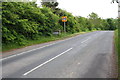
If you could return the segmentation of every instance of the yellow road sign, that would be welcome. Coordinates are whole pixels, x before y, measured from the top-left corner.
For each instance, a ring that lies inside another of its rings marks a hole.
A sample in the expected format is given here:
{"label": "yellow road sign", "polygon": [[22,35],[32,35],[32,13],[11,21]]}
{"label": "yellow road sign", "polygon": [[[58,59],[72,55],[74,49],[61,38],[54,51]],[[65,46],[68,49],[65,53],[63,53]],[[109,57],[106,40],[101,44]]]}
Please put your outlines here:
{"label": "yellow road sign", "polygon": [[67,22],[67,16],[63,16],[62,18],[62,22]]}

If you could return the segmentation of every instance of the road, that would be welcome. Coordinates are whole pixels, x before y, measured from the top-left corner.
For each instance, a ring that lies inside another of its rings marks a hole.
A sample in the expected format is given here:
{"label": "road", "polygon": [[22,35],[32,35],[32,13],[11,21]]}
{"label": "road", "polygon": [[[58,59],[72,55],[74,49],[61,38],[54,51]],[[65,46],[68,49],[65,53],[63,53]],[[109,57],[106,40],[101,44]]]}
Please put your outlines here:
{"label": "road", "polygon": [[108,78],[110,73],[112,73],[111,66],[112,65],[111,60],[111,56],[113,52],[113,38],[114,32],[112,31],[94,31],[96,32],[92,32],[80,35],[70,38],[64,40],[54,41],[50,43],[42,45],[42,44],[40,44],[41,46],[40,47],[32,48],[29,50],[22,52],[21,52],[5,57],[1,60],[2,62],[2,67],[3,73],[2,77],[5,78]]}

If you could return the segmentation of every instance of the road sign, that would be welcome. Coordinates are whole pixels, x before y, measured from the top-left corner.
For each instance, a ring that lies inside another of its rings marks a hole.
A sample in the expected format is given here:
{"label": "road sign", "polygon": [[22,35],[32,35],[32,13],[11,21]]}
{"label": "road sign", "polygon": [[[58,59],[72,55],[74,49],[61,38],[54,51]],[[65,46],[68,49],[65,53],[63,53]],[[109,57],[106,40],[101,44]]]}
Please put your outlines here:
{"label": "road sign", "polygon": [[67,16],[63,16],[62,18],[62,22],[64,22],[64,31],[66,34],[66,29],[65,22],[67,22]]}
{"label": "road sign", "polygon": [[62,22],[67,22],[67,16],[63,16],[62,18]]}

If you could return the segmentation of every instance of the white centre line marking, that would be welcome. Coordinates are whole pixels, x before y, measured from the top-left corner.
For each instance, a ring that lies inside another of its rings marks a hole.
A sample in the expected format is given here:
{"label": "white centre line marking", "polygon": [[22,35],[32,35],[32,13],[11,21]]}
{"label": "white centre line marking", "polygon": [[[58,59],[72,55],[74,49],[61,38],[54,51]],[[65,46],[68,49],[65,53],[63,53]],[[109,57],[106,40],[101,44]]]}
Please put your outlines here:
{"label": "white centre line marking", "polygon": [[87,39],[81,42],[82,43],[83,43],[89,40],[90,39],[92,38],[90,37],[87,38]]}
{"label": "white centre line marking", "polygon": [[80,65],[80,62],[78,62],[78,65]]}
{"label": "white centre line marking", "polygon": [[23,74],[24,76],[27,75],[37,69],[50,62],[60,56],[73,49],[74,48],[69,48],[69,49],[56,56],[43,63],[36,67],[27,72]]}

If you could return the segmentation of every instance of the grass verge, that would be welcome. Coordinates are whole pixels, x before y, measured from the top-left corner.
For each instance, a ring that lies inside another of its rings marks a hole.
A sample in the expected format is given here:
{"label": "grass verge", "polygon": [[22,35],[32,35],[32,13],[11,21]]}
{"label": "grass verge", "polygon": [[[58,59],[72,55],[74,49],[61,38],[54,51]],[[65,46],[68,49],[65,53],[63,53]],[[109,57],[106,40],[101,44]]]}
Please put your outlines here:
{"label": "grass verge", "polygon": [[118,76],[119,80],[120,80],[120,36],[118,34],[118,30],[119,29],[115,30],[115,52],[117,53],[118,57]]}
{"label": "grass verge", "polygon": [[81,34],[85,33],[87,32],[81,32],[72,34],[68,33],[65,33],[67,34],[63,33],[59,35],[55,35],[50,37],[46,37],[42,36],[38,39],[36,40],[27,40],[26,44],[25,45],[21,45],[14,43],[15,44],[11,43],[7,44],[8,45],[3,44],[2,47],[2,51],[4,52],[9,51],[14,49],[23,48],[27,46],[29,46],[42,43],[53,41],[57,40],[61,40],[67,38]]}

